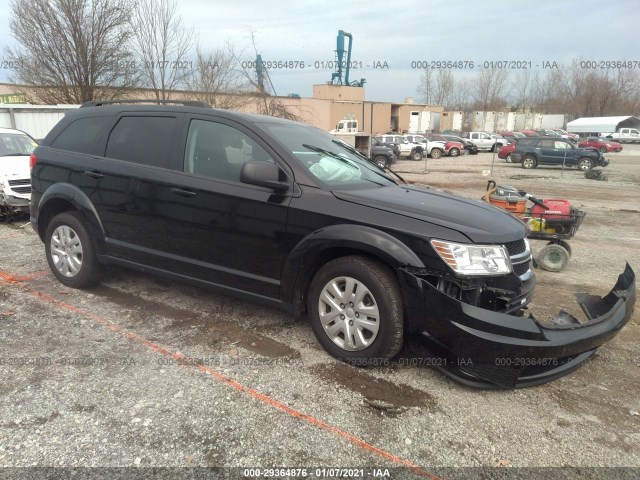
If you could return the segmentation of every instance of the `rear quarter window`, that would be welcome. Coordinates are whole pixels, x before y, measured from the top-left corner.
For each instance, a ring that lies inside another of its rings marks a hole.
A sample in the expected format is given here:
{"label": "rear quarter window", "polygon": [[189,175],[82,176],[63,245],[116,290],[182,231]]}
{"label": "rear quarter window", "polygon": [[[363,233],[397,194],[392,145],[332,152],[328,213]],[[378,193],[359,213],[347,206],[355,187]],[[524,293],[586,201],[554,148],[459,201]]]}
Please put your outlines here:
{"label": "rear quarter window", "polygon": [[70,123],[52,142],[50,146],[54,148],[69,151],[88,154],[94,153],[99,140],[113,120],[113,117],[103,116],[97,117],[87,117],[79,118]]}

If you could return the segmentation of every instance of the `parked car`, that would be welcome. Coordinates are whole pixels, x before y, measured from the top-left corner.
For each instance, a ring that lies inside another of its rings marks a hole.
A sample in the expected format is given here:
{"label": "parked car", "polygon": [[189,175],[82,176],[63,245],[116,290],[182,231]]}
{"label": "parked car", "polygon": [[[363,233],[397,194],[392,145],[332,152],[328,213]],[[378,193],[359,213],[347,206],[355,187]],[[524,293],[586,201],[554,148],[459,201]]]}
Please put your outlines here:
{"label": "parked car", "polygon": [[442,135],[434,134],[428,134],[427,139],[431,142],[439,142],[444,144],[444,155],[449,156],[456,157],[467,152],[465,151],[464,144],[461,142],[449,139]]}
{"label": "parked car", "polygon": [[498,158],[506,160],[507,163],[512,163],[512,160],[511,155],[515,150],[516,142],[511,143],[503,146],[499,149],[498,154]]}
{"label": "parked car", "polygon": [[386,146],[380,145],[375,145],[373,141],[370,150],[370,160],[374,162],[377,166],[383,169],[390,166],[395,163],[397,157],[392,149]]}
{"label": "parked car", "polygon": [[474,155],[478,153],[478,148],[474,143],[467,139],[465,139],[456,135],[446,134],[442,134],[441,136],[448,140],[454,141],[462,143],[465,150],[468,154],[472,154]]}
{"label": "parked car", "polygon": [[400,157],[400,149],[398,145],[393,143],[382,142],[380,138],[378,137],[371,137],[371,143],[372,147],[375,146],[382,146],[390,148],[393,152],[396,158],[396,159]]}
{"label": "parked car", "polygon": [[398,146],[400,153],[400,157],[407,157],[417,161],[422,159],[424,155],[424,148],[421,144],[410,142],[402,135],[390,134],[383,134],[376,137],[385,143],[391,143]]}
{"label": "parked car", "polygon": [[333,357],[361,366],[379,365],[399,352],[405,340],[426,345],[441,360],[435,365],[452,378],[475,387],[509,388],[534,385],[558,378],[585,364],[598,347],[615,336],[628,321],[635,305],[635,275],[628,265],[612,292],[603,299],[587,295],[581,305],[587,319],[582,322],[565,312],[543,322],[524,309],[530,303],[536,281],[524,222],[486,203],[415,185],[400,184],[326,131],[283,119],[209,108],[197,101],[174,105],[132,105],[91,102],[67,113],[31,155],[32,179],[31,224],[43,242],[49,267],[60,283],[73,288],[86,288],[102,279],[105,264],[119,265],[243,297],[301,316],[306,313],[317,340]]}
{"label": "parked car", "polygon": [[509,131],[502,131],[497,133],[503,137],[504,138],[523,138],[527,136],[519,132]]}
{"label": "parked car", "polygon": [[446,142],[442,141],[436,141],[430,140],[426,137],[422,135],[414,134],[408,134],[404,136],[409,142],[422,145],[426,154],[431,157],[436,159],[441,157],[445,152]]}
{"label": "parked car", "polygon": [[28,211],[31,192],[31,185],[29,163],[29,158],[37,143],[34,139],[24,132],[18,130],[6,128],[0,128],[0,216]]}
{"label": "parked car", "polygon": [[502,146],[507,144],[509,142],[507,140],[501,137],[497,138],[488,133],[484,132],[466,132],[462,134],[462,137],[467,139],[473,143],[477,146],[478,150],[490,151],[494,151],[494,149],[498,149]]}
{"label": "parked car", "polygon": [[610,139],[621,142],[626,142],[631,143],[640,142],[640,131],[636,128],[620,128],[617,132],[606,134],[608,135],[603,135]]}
{"label": "parked car", "polygon": [[562,129],[553,129],[554,131],[558,133],[559,136],[565,136],[575,143],[576,143],[580,140],[580,136],[578,134],[572,133]]}
{"label": "parked car", "polygon": [[546,129],[541,129],[534,131],[539,134],[537,135],[543,136],[560,137],[567,138],[568,140],[568,136],[559,134],[558,132],[552,130]]}
{"label": "parked car", "polygon": [[524,142],[516,142],[515,151],[510,155],[514,162],[521,162],[523,168],[529,169],[535,168],[539,165],[551,165],[560,166],[564,164],[569,167],[574,166],[584,171],[588,171],[596,166],[605,167],[610,163],[598,150],[590,148],[578,148],[571,141],[558,137],[538,137],[536,139]]}
{"label": "parked car", "polygon": [[607,138],[589,137],[587,139],[578,143],[578,147],[585,148],[589,147],[598,149],[601,153],[618,152],[623,151],[623,146],[619,143],[614,141]]}
{"label": "parked car", "polygon": [[520,133],[521,133],[527,137],[537,137],[541,136],[535,131],[531,130],[521,130]]}

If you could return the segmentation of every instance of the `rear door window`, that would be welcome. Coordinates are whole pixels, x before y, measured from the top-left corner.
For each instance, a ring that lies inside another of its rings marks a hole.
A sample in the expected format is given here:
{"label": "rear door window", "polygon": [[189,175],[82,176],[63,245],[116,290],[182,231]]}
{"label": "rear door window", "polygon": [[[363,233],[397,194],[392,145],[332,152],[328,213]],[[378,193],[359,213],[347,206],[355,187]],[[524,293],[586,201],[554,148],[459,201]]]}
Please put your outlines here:
{"label": "rear door window", "polygon": [[169,116],[139,116],[123,116],[118,122],[111,132],[108,139],[105,156],[110,158],[164,168],[172,168],[171,162],[177,123],[177,118]]}

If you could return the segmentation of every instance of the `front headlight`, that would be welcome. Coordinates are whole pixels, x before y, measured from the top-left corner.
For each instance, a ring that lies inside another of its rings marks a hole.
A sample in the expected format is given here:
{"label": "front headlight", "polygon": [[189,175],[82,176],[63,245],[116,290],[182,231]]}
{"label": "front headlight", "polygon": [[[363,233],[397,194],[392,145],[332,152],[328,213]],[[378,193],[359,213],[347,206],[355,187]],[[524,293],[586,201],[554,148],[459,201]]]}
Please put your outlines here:
{"label": "front headlight", "polygon": [[507,250],[502,245],[483,245],[461,244],[432,239],[430,243],[441,258],[454,272],[465,275],[492,275],[507,274],[512,272],[511,262]]}

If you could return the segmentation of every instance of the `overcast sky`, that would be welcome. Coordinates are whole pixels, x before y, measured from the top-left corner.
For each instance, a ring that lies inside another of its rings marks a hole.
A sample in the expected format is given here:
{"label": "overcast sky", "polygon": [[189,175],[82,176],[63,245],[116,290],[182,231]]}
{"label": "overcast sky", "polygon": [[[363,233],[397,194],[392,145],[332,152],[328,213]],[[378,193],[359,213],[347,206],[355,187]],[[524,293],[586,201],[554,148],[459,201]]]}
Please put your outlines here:
{"label": "overcast sky", "polygon": [[[467,76],[477,72],[485,61],[514,60],[532,62],[532,68],[541,70],[543,62],[571,63],[572,59],[607,60],[640,60],[638,49],[638,25],[640,21],[640,3],[636,0],[601,1],[569,0],[542,1],[494,0],[369,1],[345,0],[299,1],[295,2],[258,0],[179,0],[179,8],[185,24],[193,27],[202,46],[214,49],[230,41],[239,50],[244,50],[246,60],[254,60],[249,33],[254,33],[258,50],[265,61],[303,61],[306,68],[271,70],[270,75],[277,94],[297,93],[303,96],[312,96],[312,84],[329,81],[333,70],[314,63],[334,60],[337,32],[341,29],[353,35],[352,61],[362,62],[363,68],[351,71],[350,80],[365,78],[367,100],[402,101],[406,96],[420,97],[417,90],[422,71],[412,68],[411,61],[474,61],[475,70],[466,70]],[[13,44],[9,28],[9,0],[0,0],[0,47]],[[373,69],[374,62],[387,63],[388,69]],[[0,81],[6,81],[9,72],[4,68],[0,73]]]}

